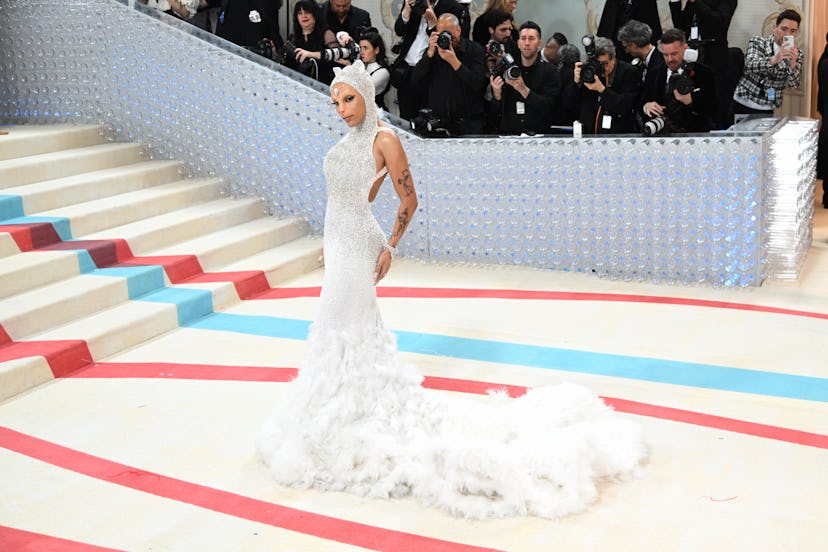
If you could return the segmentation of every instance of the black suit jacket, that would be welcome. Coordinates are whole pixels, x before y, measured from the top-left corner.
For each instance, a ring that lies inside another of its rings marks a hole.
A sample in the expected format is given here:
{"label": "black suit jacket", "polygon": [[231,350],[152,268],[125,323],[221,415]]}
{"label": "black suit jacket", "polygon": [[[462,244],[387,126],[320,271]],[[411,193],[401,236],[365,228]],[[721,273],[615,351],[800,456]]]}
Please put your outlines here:
{"label": "black suit jacket", "polygon": [[[408,23],[404,22],[402,18],[402,8],[395,22],[394,31],[397,36],[401,37],[400,50],[397,59],[404,60],[418,32],[422,17],[412,13]],[[458,17],[461,22],[462,35],[465,37],[469,35],[470,30],[467,21],[465,27],[462,27],[465,18],[464,14],[465,10],[463,6],[458,3],[454,0],[439,0],[434,10],[438,18],[445,13],[451,13]]]}
{"label": "black suit jacket", "polygon": [[[607,87],[604,92],[600,94],[580,85],[567,88],[563,101],[563,110],[577,113],[577,118],[583,125],[583,134],[608,134],[631,133],[636,131],[635,107],[640,85],[640,73],[629,64],[621,60],[616,59],[616,65],[611,86]],[[609,128],[604,128],[604,115],[611,116]]]}
{"label": "black suit jacket", "polygon": [[718,73],[722,73],[727,69],[728,31],[734,13],[737,7],[738,0],[696,0],[692,3],[687,3],[682,10],[680,2],[673,2],[669,4],[673,25],[682,30],[689,40],[694,14],[697,18],[700,36],[704,40],[713,39],[713,43],[704,44],[701,50],[703,57],[699,60],[713,68]]}
{"label": "black suit jacket", "polygon": [[[522,66],[521,61],[517,62],[521,69],[524,82],[530,89],[530,93],[525,99],[511,86],[505,83],[502,89],[502,101],[492,99],[489,103],[490,112],[495,122],[499,122],[496,129],[502,134],[513,134],[530,133],[541,134],[548,133],[560,106],[561,85],[559,71],[556,65],[541,60],[539,55],[534,64],[528,67]],[[518,114],[517,102],[524,103],[524,114]]]}
{"label": "black suit jacket", "polygon": [[449,122],[447,126],[451,134],[480,134],[483,128],[484,102],[483,96],[488,79],[486,75],[485,50],[478,44],[462,37],[455,52],[461,63],[460,68],[456,71],[435,52],[431,59],[425,53],[412,72],[412,82],[427,92],[426,106],[439,118]]}
{"label": "black suit jacket", "polygon": [[646,23],[652,30],[651,42],[656,46],[662,35],[662,29],[656,0],[606,0],[596,35],[613,40],[616,46],[616,57],[630,62],[630,57],[621,45],[617,38],[617,32],[619,28],[632,19]]}
{"label": "black suit jacket", "polygon": [[649,91],[655,89],[655,80],[663,75],[666,79],[666,64],[662,53],[656,48],[654,48],[645,72],[642,84],[640,85],[638,101],[636,105],[639,114],[644,103],[648,102],[645,98]]}
{"label": "black suit jacket", "polygon": [[363,9],[351,5],[350,12],[346,17],[344,22],[340,23],[337,14],[330,10],[330,2],[326,1],[321,7],[322,11],[322,18],[328,29],[332,30],[335,34],[341,31],[348,32],[351,37],[358,42],[361,30],[372,26],[369,12]]}
{"label": "black suit jacket", "polygon": [[692,93],[692,102],[688,107],[676,100],[671,90],[667,89],[667,69],[666,65],[658,70],[651,83],[651,87],[645,91],[644,103],[655,101],[661,105],[667,106],[665,112],[673,132],[707,132],[712,129],[717,107],[715,77],[711,68],[699,63],[686,65],[685,72],[693,82],[696,89]]}
{"label": "black suit jacket", "polygon": [[[278,23],[279,9],[282,4],[281,0],[236,0],[227,4],[223,11],[223,15],[215,33],[222,38],[241,46],[254,46],[263,38],[268,38],[274,41],[280,47],[282,43]],[[258,11],[262,19],[261,23],[252,23],[249,18],[249,13],[253,10]]]}

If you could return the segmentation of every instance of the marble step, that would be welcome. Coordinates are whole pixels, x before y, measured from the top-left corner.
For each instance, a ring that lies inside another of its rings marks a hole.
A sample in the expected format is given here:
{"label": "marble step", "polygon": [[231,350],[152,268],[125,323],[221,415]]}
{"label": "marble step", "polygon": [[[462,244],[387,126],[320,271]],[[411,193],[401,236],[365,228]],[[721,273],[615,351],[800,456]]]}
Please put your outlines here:
{"label": "marble step", "polygon": [[6,399],[53,379],[53,375],[45,358],[41,356],[34,356],[8,360],[0,363],[0,402]]}
{"label": "marble step", "polygon": [[73,251],[32,251],[0,258],[0,299],[4,298],[80,274],[79,256]]}
{"label": "marble step", "polygon": [[175,304],[143,301],[131,301],[111,307],[32,336],[32,341],[59,341],[80,340],[85,341],[94,361],[102,361],[108,357],[133,347],[171,331],[179,327]]}
{"label": "marble step", "polygon": [[255,255],[250,256],[231,264],[219,268],[223,271],[263,270],[271,287],[278,287],[285,282],[322,267],[322,262],[318,259],[322,254],[322,237],[309,236],[297,239]]}
{"label": "marble step", "polygon": [[90,201],[147,188],[183,179],[183,170],[179,161],[148,161],[90,172],[3,189],[3,194],[20,196],[25,214],[29,215],[66,206]]}
{"label": "marble step", "polygon": [[72,149],[106,143],[106,129],[100,125],[78,125],[56,124],[54,125],[15,125],[4,127],[8,134],[0,137],[0,161],[17,158],[54,152],[67,149]]}
{"label": "marble step", "polygon": [[217,271],[222,267],[309,234],[309,226],[299,219],[293,217],[279,220],[271,217],[263,217],[258,219],[206,234],[196,238],[152,251],[149,255],[196,255],[204,271]]}
{"label": "marble step", "polygon": [[22,292],[0,300],[0,324],[14,341],[30,340],[33,335],[124,302],[129,298],[127,282],[126,278],[83,274],[72,277]]}
{"label": "marble step", "polygon": [[83,239],[93,240],[100,239],[125,239],[134,255],[148,255],[162,248],[220,230],[227,229],[262,217],[264,213],[264,205],[259,199],[245,198],[236,200],[219,199],[187,207],[89,234],[74,236]]}
{"label": "marble step", "polygon": [[223,185],[220,178],[195,178],[160,185],[149,188],[51,210],[40,212],[37,216],[54,217],[64,217],[70,220],[73,237],[77,238],[92,233],[170,212],[198,203],[205,202],[219,197]]}
{"label": "marble step", "polygon": [[84,173],[109,168],[137,163],[144,160],[146,150],[142,144],[132,143],[107,143],[78,148],[28,156],[0,161],[0,190]]}

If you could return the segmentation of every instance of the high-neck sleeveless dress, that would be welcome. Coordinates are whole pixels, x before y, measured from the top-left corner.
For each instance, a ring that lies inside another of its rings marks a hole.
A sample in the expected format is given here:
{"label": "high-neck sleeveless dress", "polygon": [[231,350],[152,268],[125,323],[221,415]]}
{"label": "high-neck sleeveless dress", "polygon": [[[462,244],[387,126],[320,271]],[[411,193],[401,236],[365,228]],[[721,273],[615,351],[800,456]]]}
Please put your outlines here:
{"label": "high-neck sleeveless dress", "polygon": [[582,387],[566,384],[535,389],[515,400],[501,393],[483,397],[461,397],[422,388],[419,372],[399,356],[394,335],[382,325],[372,275],[387,237],[371,213],[368,197],[372,185],[384,172],[376,173],[373,144],[379,130],[374,117],[351,131],[329,151],[324,163],[328,194],[324,226],[325,271],[317,317],[309,331],[305,355],[298,374],[260,434],[257,451],[279,483],[296,487],[341,491],[381,498],[412,496],[425,505],[438,507],[458,516],[477,519],[518,515],[532,515],[553,518],[583,510],[596,499],[599,480],[626,478],[637,472],[647,452],[639,426],[613,412],[597,397]]}

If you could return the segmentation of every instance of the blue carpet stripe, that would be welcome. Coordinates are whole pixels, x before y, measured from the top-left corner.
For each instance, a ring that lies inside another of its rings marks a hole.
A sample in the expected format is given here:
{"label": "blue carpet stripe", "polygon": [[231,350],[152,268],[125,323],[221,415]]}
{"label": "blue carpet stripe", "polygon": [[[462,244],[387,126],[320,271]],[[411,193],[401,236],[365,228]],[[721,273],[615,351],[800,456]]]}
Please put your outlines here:
{"label": "blue carpet stripe", "polygon": [[[828,402],[828,379],[660,359],[578,351],[549,347],[456,337],[451,336],[400,331],[396,332],[400,351],[423,354],[607,376],[693,387],[823,402]],[[192,328],[233,332],[292,339],[306,339],[309,321],[274,317],[216,313],[190,324]]]}
{"label": "blue carpet stripe", "polygon": [[24,216],[24,212],[22,198],[21,196],[0,194],[0,221],[4,221],[7,219],[22,217]]}

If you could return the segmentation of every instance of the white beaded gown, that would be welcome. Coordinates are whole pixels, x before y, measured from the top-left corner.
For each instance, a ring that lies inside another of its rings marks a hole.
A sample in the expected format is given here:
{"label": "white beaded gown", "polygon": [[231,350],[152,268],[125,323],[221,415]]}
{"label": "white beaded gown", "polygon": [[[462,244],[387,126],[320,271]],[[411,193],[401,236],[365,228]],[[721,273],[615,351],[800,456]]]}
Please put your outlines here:
{"label": "white beaded gown", "polygon": [[[442,508],[454,515],[476,519],[520,515],[554,518],[583,510],[596,500],[601,480],[625,479],[637,472],[647,452],[639,425],[617,415],[592,393],[579,386],[567,384],[535,389],[516,400],[499,393],[485,398],[455,396],[421,387],[422,376],[399,356],[394,335],[384,327],[379,312],[372,275],[387,238],[369,208],[368,193],[377,176],[372,146],[378,130],[375,110],[369,109],[364,122],[330,149],[323,166],[329,189],[324,226],[325,271],[317,316],[309,331],[305,355],[298,374],[258,437],[258,453],[279,483],[295,487],[347,492],[370,497],[414,497],[424,505]],[[373,105],[371,94],[365,103]]]}

